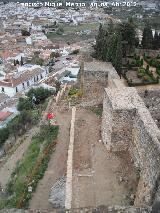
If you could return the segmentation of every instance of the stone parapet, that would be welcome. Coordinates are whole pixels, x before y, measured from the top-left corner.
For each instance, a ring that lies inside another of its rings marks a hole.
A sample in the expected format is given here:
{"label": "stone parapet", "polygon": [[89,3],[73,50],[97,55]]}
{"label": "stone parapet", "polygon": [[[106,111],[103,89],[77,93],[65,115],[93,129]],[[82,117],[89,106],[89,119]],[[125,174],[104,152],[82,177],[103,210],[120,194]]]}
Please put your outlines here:
{"label": "stone parapet", "polygon": [[140,173],[140,178],[139,182],[135,201],[135,205],[141,206],[142,205],[150,205],[155,195],[157,185],[160,175],[160,131],[152,118],[151,114],[146,107],[144,103],[138,94],[136,88],[129,88],[125,88],[117,89],[105,89],[103,105],[102,130],[102,140],[105,145],[109,150],[116,151],[122,151],[128,149],[133,159],[135,166],[139,169]]}

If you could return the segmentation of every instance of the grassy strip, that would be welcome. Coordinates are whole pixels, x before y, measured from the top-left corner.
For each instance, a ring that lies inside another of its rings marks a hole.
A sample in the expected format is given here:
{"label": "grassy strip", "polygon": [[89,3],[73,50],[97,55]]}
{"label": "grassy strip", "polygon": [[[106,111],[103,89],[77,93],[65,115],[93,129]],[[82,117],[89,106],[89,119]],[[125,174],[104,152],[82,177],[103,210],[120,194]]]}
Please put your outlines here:
{"label": "grassy strip", "polygon": [[102,117],[103,110],[103,106],[101,105],[98,106],[90,107],[90,110],[97,115],[97,116]]}
{"label": "grassy strip", "polygon": [[12,175],[11,179],[8,184],[7,186],[6,193],[8,195],[5,199],[1,199],[0,202],[0,208],[27,208],[32,194],[31,192],[28,192],[28,187],[31,186],[34,192],[39,181],[43,176],[46,169],[47,168],[50,157],[56,143],[56,140],[58,132],[58,126],[42,126],[41,128],[41,132],[36,136],[32,137],[32,142],[29,146],[27,151],[24,156],[22,160],[17,166],[15,170]]}

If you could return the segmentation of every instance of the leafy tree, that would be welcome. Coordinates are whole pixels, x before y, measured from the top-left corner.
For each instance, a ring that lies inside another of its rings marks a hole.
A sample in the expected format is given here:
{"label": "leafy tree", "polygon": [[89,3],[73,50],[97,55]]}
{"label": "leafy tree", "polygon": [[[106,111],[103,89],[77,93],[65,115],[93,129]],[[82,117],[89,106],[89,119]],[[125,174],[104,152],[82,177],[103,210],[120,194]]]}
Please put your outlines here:
{"label": "leafy tree", "polygon": [[42,87],[37,87],[39,88],[34,88],[30,89],[28,93],[27,94],[27,95],[31,100],[34,95],[36,99],[40,101],[43,101],[44,100],[51,95],[51,91]]}
{"label": "leafy tree", "polygon": [[42,66],[44,65],[44,59],[38,57],[36,58],[35,58],[34,62],[35,60],[35,64]]}
{"label": "leafy tree", "polygon": [[30,32],[29,32],[26,30],[22,29],[21,32],[22,36],[30,36],[31,35]]}
{"label": "leafy tree", "polygon": [[21,128],[22,128],[20,121],[19,116],[17,116],[13,119],[12,120],[8,125],[9,130],[10,134],[14,136],[15,139],[15,141],[19,133]]}
{"label": "leafy tree", "polygon": [[31,124],[33,119],[32,117],[32,113],[29,111],[23,110],[21,113],[14,118],[8,123],[7,127],[9,131],[9,133],[15,137],[15,141],[17,137],[17,136],[22,134],[26,131],[27,127],[27,124]]}
{"label": "leafy tree", "polygon": [[28,98],[21,98],[23,97],[19,98],[19,102],[18,103],[17,108],[19,111],[28,110],[32,109],[33,107],[31,100]]}
{"label": "leafy tree", "polygon": [[0,129],[0,148],[2,146],[9,137],[9,130],[6,126],[5,128]]}

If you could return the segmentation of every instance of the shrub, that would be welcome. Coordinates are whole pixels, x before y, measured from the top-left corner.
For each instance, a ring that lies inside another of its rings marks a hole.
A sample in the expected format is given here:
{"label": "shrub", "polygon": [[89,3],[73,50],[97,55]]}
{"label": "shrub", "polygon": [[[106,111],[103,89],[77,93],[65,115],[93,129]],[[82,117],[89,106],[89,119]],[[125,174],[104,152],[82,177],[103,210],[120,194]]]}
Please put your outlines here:
{"label": "shrub", "polygon": [[9,128],[9,132],[12,136],[13,134],[15,138],[19,135],[22,135],[27,129],[27,125],[31,125],[33,121],[32,112],[28,111],[24,111],[26,110],[23,111],[9,122],[7,126],[8,130]]}
{"label": "shrub", "polygon": [[146,74],[145,76],[144,74],[143,79],[144,82],[149,81],[149,78]]}
{"label": "shrub", "polygon": [[33,107],[31,100],[28,98],[19,98],[19,102],[18,103],[17,108],[19,111],[28,110],[32,109]]}
{"label": "shrub", "polygon": [[71,88],[68,94],[70,96],[76,95],[78,91],[79,90],[75,88]]}
{"label": "shrub", "polygon": [[53,52],[50,54],[50,58],[56,58],[60,57],[60,54],[57,52]]}
{"label": "shrub", "polygon": [[9,129],[7,127],[5,128],[0,129],[0,147],[3,146],[3,145],[5,142],[9,137]]}
{"label": "shrub", "polygon": [[42,101],[43,101],[48,97],[50,96],[52,92],[49,90],[42,87],[39,87],[35,89],[34,88],[30,89],[28,93],[27,94],[27,95],[31,100],[34,95],[36,99]]}
{"label": "shrub", "polygon": [[137,77],[140,78],[141,78],[146,74],[142,73],[137,73]]}
{"label": "shrub", "polygon": [[[43,132],[47,131],[46,135],[40,133],[39,135],[32,138],[32,142],[29,146],[27,151],[24,155],[21,161],[16,167],[15,171],[12,174],[11,179],[8,184],[6,190],[8,191],[6,191],[10,196],[3,201],[2,204],[0,202],[1,207],[6,208],[26,208],[32,195],[28,191],[28,186],[32,186],[33,191],[35,191],[37,185],[39,180],[42,178],[47,167],[49,161],[50,155],[52,152],[55,144],[55,140],[57,136],[58,132],[58,126],[42,126],[41,129]],[[47,132],[48,133],[52,136],[48,138]]]}
{"label": "shrub", "polygon": [[76,55],[81,51],[78,49],[74,50],[69,54],[72,55]]}

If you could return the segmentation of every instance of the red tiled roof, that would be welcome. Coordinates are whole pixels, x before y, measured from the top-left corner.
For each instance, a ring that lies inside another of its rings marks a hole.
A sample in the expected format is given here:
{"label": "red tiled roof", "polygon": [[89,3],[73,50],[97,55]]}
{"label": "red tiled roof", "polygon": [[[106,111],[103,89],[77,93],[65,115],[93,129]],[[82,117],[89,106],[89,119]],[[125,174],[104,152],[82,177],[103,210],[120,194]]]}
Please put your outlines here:
{"label": "red tiled roof", "polygon": [[13,112],[6,112],[0,111],[0,121],[3,121],[7,119],[12,113]]}
{"label": "red tiled roof", "polygon": [[17,78],[11,77],[7,79],[1,80],[0,82],[0,86],[13,87],[15,87],[20,84],[24,82],[25,81],[26,81],[33,77],[42,73],[43,71],[44,73],[44,70],[40,68],[35,68],[37,69],[29,70],[23,73]]}

